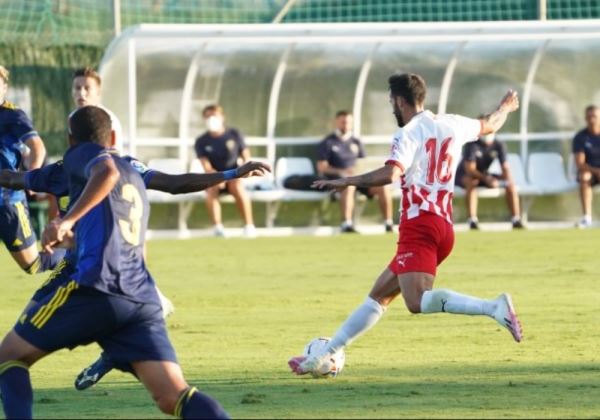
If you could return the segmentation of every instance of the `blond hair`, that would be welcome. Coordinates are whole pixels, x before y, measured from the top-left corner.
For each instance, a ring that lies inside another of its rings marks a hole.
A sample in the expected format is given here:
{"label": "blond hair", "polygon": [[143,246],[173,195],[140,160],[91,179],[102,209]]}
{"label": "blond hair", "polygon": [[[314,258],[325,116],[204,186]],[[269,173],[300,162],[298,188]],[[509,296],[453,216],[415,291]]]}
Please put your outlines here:
{"label": "blond hair", "polygon": [[9,81],[9,77],[10,73],[4,66],[0,65],[0,78],[2,78],[7,85]]}

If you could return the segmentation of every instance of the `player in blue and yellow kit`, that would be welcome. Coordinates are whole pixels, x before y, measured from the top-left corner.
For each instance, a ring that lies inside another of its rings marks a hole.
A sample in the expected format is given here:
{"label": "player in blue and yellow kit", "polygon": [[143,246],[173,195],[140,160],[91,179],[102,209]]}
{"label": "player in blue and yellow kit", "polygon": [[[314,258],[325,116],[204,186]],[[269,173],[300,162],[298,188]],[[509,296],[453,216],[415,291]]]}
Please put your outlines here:
{"label": "player in blue and yellow kit", "polygon": [[[27,115],[13,104],[4,99],[8,89],[9,73],[4,67],[0,65],[0,170],[19,170],[23,165],[29,169],[35,169],[41,166],[45,158],[45,148],[43,143]],[[36,236],[30,224],[28,207],[24,191],[16,191],[9,188],[0,187],[0,237],[13,258],[25,272],[32,274],[53,268],[60,256],[53,256],[38,253]]]}
{"label": "player in blue and yellow kit", "polygon": [[226,414],[217,402],[188,385],[184,379],[168,337],[153,279],[145,267],[142,248],[149,214],[149,207],[142,179],[129,163],[104,149],[111,139],[110,120],[107,113],[96,107],[85,107],[75,113],[70,121],[71,147],[64,157],[64,169],[72,187],[86,186],[63,219],[56,219],[47,226],[43,236],[43,247],[48,250],[75,237],[76,263],[70,281],[29,309],[7,335],[0,346],[0,389],[5,415],[9,418],[31,418],[33,398],[28,368],[37,361],[56,350],[98,342],[122,369],[134,373],[147,388],[163,412],[186,418],[227,418]]}

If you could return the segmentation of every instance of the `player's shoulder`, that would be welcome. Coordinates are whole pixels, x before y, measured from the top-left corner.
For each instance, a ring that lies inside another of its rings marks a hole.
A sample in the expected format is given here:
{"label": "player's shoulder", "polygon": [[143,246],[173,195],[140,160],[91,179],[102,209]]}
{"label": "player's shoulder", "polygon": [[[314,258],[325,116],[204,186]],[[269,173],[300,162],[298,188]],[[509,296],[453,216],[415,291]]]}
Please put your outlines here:
{"label": "player's shoulder", "polygon": [[134,157],[129,155],[126,155],[121,157],[124,161],[128,163],[132,168],[132,169],[141,174],[144,174],[151,170],[148,166],[138,159]]}
{"label": "player's shoulder", "polygon": [[237,140],[239,140],[243,137],[242,136],[239,130],[235,128],[231,127],[228,127],[227,129],[227,133],[228,137],[233,138]]}
{"label": "player's shoulder", "polygon": [[15,104],[9,101],[5,100],[0,106],[0,110],[2,111],[4,118],[28,118],[26,113],[20,108]]}
{"label": "player's shoulder", "polygon": [[588,132],[586,128],[582,129],[575,134],[574,139],[575,141],[579,141],[587,139],[588,135]]}
{"label": "player's shoulder", "polygon": [[210,138],[210,136],[208,132],[204,132],[197,137],[195,141],[196,144],[201,144],[207,142]]}

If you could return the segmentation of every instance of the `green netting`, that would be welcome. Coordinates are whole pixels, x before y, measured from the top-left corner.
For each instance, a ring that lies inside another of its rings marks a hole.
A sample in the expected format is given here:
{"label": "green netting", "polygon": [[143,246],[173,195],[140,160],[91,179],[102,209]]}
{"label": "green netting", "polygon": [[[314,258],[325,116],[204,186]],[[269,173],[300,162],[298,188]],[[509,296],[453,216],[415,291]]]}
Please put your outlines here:
{"label": "green netting", "polygon": [[535,19],[537,15],[537,1],[527,0],[385,0],[358,1],[353,0],[299,0],[286,18],[285,22],[339,22],[382,21],[388,22],[399,21],[470,21],[493,20],[522,20]]}
{"label": "green netting", "polygon": [[[538,0],[296,0],[283,22],[330,22],[453,21],[525,20],[538,18]],[[44,45],[76,44],[105,46],[114,34],[113,9],[113,0],[0,0],[0,39],[2,43],[29,42]],[[121,24],[122,28],[141,23],[262,23],[271,22],[288,0],[120,0]],[[600,0],[547,0],[548,19],[567,19],[600,18]]]}

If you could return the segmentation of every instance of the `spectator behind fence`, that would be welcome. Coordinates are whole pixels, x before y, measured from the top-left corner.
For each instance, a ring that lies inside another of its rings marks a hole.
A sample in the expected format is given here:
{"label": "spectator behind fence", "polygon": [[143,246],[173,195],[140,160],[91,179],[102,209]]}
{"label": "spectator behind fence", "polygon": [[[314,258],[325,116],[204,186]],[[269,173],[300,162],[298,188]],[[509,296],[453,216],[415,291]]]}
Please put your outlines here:
{"label": "spectator behind fence", "polygon": [[[250,151],[246,146],[243,138],[239,131],[225,125],[225,116],[223,108],[218,105],[210,105],[204,108],[202,115],[205,120],[207,131],[196,139],[195,146],[196,154],[206,172],[225,171],[238,168],[240,163],[244,163],[250,159]],[[208,211],[214,225],[214,232],[216,236],[224,237],[224,229],[221,216],[221,207],[219,201],[219,195],[228,192],[233,196],[244,222],[244,236],[249,237],[256,237],[256,231],[253,220],[251,201],[244,188],[242,180],[238,178],[226,182],[206,190],[206,203]]]}
{"label": "spectator behind fence", "polygon": [[[321,141],[318,147],[318,154],[317,169],[319,176],[328,179],[335,179],[352,175],[357,159],[366,157],[363,145],[359,139],[353,136],[352,130],[353,126],[353,115],[347,111],[338,111],[335,118],[335,130]],[[387,232],[391,232],[393,228],[391,194],[388,187],[357,188],[359,192],[370,198],[377,196]],[[352,186],[343,190],[340,195],[340,203],[342,220],[341,231],[347,233],[356,232],[353,221],[353,215],[356,187]]]}
{"label": "spectator behind fence", "polygon": [[578,181],[580,185],[580,194],[583,213],[583,217],[577,226],[581,228],[587,228],[592,226],[592,187],[596,185],[600,182],[600,109],[594,105],[590,105],[585,110],[586,127],[576,134],[573,141],[573,153],[578,172]]}
{"label": "spectator behind fence", "polygon": [[[473,230],[479,229],[477,213],[478,198],[477,193],[477,187],[496,188],[501,187],[505,188],[507,204],[512,216],[512,228],[520,229],[524,227],[520,218],[520,207],[519,198],[507,160],[506,146],[494,138],[494,133],[482,137],[474,142],[466,143],[463,149],[463,157],[458,167],[456,178],[456,184],[466,190],[466,201],[469,227]],[[502,174],[494,174],[489,172],[490,167],[496,158],[500,162]]]}

